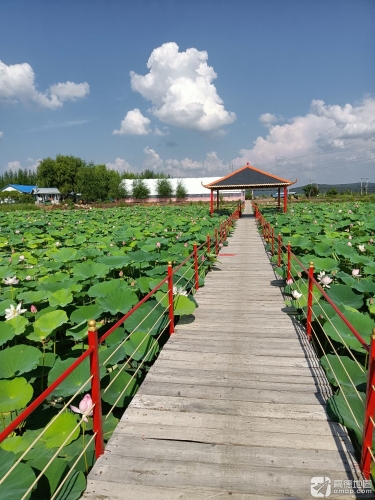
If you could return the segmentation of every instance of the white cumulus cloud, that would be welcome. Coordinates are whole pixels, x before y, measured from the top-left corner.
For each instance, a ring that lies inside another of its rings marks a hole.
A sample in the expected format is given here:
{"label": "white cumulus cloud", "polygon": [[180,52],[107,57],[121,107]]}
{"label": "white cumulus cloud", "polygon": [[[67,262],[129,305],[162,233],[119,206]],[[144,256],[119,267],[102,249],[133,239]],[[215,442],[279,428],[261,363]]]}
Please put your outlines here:
{"label": "white cumulus cloud", "polygon": [[[275,115],[268,113],[261,115],[260,120],[268,129],[268,134],[264,137],[259,136],[254,142],[252,148],[240,150],[240,156],[233,161],[237,168],[244,165],[248,162],[270,172],[284,176],[288,176],[288,172],[294,172],[289,176],[295,178],[298,171],[302,171],[318,169],[330,164],[342,162],[342,166],[334,169],[332,176],[337,180],[339,172],[348,174],[348,168],[344,162],[365,162],[360,166],[366,168],[366,157],[369,163],[373,161],[372,156],[375,152],[375,99],[367,96],[362,102],[356,105],[347,104],[343,106],[326,104],[321,100],[312,100],[309,112],[305,115],[293,117],[283,124],[276,123],[278,119]],[[311,174],[307,173],[299,177],[300,181]]]}
{"label": "white cumulus cloud", "polygon": [[214,151],[208,153],[203,161],[194,160],[189,158],[185,158],[181,160],[171,158],[164,161],[157,152],[149,147],[145,147],[144,152],[146,155],[146,159],[143,163],[143,168],[147,168],[153,170],[166,173],[171,175],[171,177],[201,177],[226,175],[229,171],[229,165],[223,162]]}
{"label": "white cumulus cloud", "polygon": [[20,102],[24,104],[33,103],[43,107],[54,109],[62,107],[64,101],[69,100],[75,100],[89,94],[89,86],[87,82],[77,84],[72,82],[60,83],[52,85],[43,93],[37,90],[35,82],[35,75],[31,66],[27,63],[7,65],[0,60],[0,102],[4,102],[13,103]]}
{"label": "white cumulus cloud", "polygon": [[0,138],[3,137],[3,131],[0,131]]}
{"label": "white cumulus cloud", "polygon": [[232,123],[236,118],[235,113],[226,110],[213,82],[217,75],[212,67],[207,65],[208,55],[206,51],[200,51],[195,48],[189,48],[184,52],[180,52],[177,43],[169,42],[153,50],[147,64],[149,71],[145,76],[130,72],[132,89],[153,103],[152,113],[162,122],[179,127],[204,132],[212,132]]}
{"label": "white cumulus cloud", "polygon": [[116,135],[148,135],[150,132],[149,126],[150,124],[150,119],[142,115],[141,111],[137,108],[128,112],[122,122],[119,130],[114,130],[112,133]]}
{"label": "white cumulus cloud", "polygon": [[8,162],[6,170],[11,170],[15,171],[21,169],[21,163],[18,161],[10,161],[12,162]]}
{"label": "white cumulus cloud", "polygon": [[119,171],[120,173],[126,171],[133,171],[133,170],[130,164],[124,159],[117,157],[114,163],[108,163],[107,162],[106,167],[110,169]]}

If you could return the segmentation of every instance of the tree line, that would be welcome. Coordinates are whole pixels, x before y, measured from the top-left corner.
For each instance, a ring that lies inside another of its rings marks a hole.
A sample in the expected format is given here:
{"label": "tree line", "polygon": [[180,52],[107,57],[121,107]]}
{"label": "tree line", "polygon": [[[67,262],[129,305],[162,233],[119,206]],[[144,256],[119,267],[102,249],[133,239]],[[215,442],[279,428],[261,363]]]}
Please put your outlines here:
{"label": "tree line", "polygon": [[[44,158],[37,167],[36,173],[30,170],[7,171],[0,176],[0,189],[9,184],[36,185],[40,187],[56,187],[65,199],[80,194],[81,199],[87,201],[104,201],[110,199],[122,199],[130,196],[136,199],[142,199],[150,197],[150,191],[143,179],[158,179],[157,186],[157,195],[162,198],[170,198],[174,193],[177,198],[186,198],[187,192],[181,181],[178,185],[175,194],[169,179],[169,175],[162,173],[156,173],[148,168],[138,173],[126,171],[122,173],[108,168],[103,164],[86,163],[83,159],[77,157],[57,154],[56,158]],[[127,186],[126,179],[133,179],[131,188]]]}

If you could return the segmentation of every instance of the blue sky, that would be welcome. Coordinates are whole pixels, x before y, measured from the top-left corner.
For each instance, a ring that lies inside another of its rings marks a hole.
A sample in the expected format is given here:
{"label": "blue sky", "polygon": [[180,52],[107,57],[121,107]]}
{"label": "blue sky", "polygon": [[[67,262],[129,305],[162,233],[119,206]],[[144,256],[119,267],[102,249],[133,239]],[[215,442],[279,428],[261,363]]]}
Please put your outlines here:
{"label": "blue sky", "polygon": [[42,1],[0,0],[0,173],[9,168],[35,168],[39,159],[60,154],[73,155],[120,170],[141,170],[147,167],[185,177],[226,175],[231,165],[237,168],[249,162],[280,176],[305,182],[358,182],[362,176],[375,183],[375,57],[375,2],[371,0],[252,0],[122,1],[118,0]]}

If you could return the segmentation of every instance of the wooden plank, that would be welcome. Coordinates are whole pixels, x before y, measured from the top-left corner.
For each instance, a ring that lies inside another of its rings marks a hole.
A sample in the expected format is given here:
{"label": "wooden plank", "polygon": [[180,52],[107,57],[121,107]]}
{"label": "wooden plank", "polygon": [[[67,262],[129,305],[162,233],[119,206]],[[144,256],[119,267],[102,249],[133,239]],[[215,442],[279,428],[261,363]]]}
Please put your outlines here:
{"label": "wooden plank", "polygon": [[142,409],[158,409],[161,411],[172,411],[212,413],[228,415],[238,415],[250,417],[259,417],[287,419],[320,420],[326,421],[326,414],[322,405],[318,403],[314,405],[271,403],[261,403],[237,401],[232,401],[229,405],[226,401],[214,400],[208,400],[196,398],[185,398],[168,396],[150,395],[138,394],[132,399],[131,407]]}
{"label": "wooden plank", "polygon": [[146,380],[142,385],[142,395],[154,395],[211,400],[226,400],[230,405],[232,401],[275,403],[301,404],[306,405],[315,405],[319,403],[325,404],[325,400],[319,392],[305,391],[293,392],[285,386],[283,391],[272,386],[267,389],[255,388],[215,387],[208,385],[196,384],[192,384],[188,381],[176,383],[170,382],[166,383],[160,382],[154,382]]}

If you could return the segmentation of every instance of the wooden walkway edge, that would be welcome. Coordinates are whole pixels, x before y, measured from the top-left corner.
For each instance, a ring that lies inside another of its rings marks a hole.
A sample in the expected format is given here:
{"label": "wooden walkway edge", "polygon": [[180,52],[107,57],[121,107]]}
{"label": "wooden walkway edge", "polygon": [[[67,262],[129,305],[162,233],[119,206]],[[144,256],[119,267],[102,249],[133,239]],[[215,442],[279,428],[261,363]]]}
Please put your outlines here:
{"label": "wooden walkway edge", "polygon": [[201,500],[217,499],[246,500],[289,498],[311,499],[311,478],[331,478],[332,492],[329,498],[354,498],[349,495],[334,495],[333,490],[334,480],[349,480],[362,479],[345,429],[326,418],[325,401],[331,393],[329,385],[301,326],[282,311],[284,304],[279,284],[274,274],[248,205],[228,245],[223,248],[218,263],[207,276],[205,286],[197,292],[196,299],[199,305],[194,315],[180,322],[112,436],[103,455],[89,474],[87,489],[82,498],[93,500]]}

